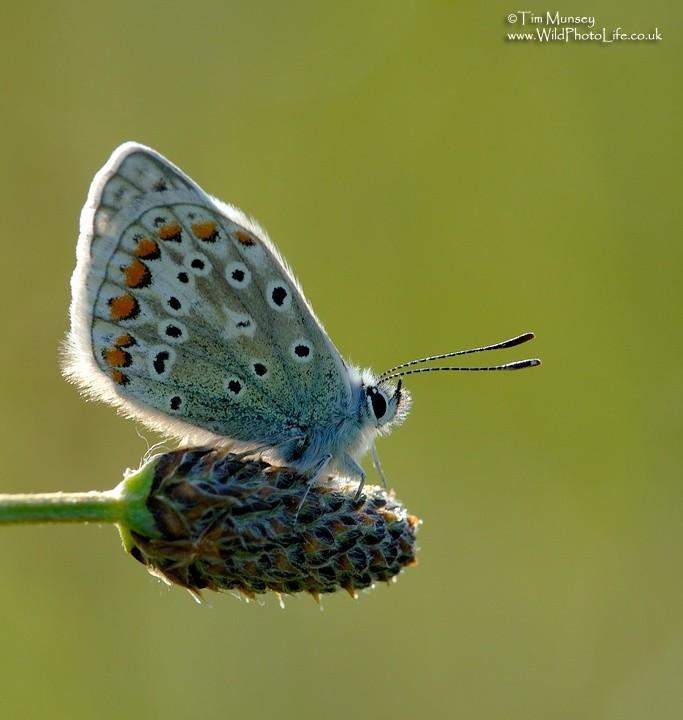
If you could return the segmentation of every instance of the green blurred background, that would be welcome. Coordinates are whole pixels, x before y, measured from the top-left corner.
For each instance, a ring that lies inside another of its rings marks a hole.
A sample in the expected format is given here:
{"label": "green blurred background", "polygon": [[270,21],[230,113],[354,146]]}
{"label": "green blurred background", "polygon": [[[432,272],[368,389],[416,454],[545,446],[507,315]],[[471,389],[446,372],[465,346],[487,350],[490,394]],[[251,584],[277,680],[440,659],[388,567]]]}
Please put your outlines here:
{"label": "green blurred background", "polygon": [[59,376],[58,347],[65,332],[79,211],[93,175],[120,141],[135,139],[159,149],[214,194],[243,208],[262,221],[295,269],[320,317],[345,357],[379,370],[412,357],[499,340],[530,328],[539,335],[533,346],[498,355],[501,360],[540,355],[544,367],[519,374],[422,376],[408,382],[416,403],[408,423],[378,445],[388,477],[412,512],[422,516],[420,566],[353,602],[344,594],[325,598],[322,614],[309,598],[290,598],[283,612],[273,596],[259,606],[216,594],[200,607],[181,589],[168,590],[122,553],[114,528],[93,526],[3,528],[0,546],[2,641],[0,645],[0,713],[3,718],[227,717],[336,718],[680,718],[683,714],[683,485],[681,481],[681,269],[681,4],[673,2],[581,2],[525,9],[596,15],[598,26],[664,34],[660,43],[506,43],[507,17],[517,3],[395,2],[124,2],[111,4],[74,2],[5,3],[1,11],[0,187],[4,216],[0,433],[3,491],[109,489],[147,450],[134,425],[104,405],[88,404]]}

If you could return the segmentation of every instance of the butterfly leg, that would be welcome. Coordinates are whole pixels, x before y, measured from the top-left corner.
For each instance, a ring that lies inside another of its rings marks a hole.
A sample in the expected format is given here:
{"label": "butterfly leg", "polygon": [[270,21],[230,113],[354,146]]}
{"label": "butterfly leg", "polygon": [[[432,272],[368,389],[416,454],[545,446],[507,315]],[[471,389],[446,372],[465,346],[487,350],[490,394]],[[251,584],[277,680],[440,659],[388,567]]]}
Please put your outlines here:
{"label": "butterfly leg", "polygon": [[361,497],[363,488],[365,483],[365,479],[366,475],[364,471],[361,470],[360,478],[359,479],[359,484],[356,493],[354,497],[354,501],[359,501]]}
{"label": "butterfly leg", "polygon": [[380,481],[383,489],[386,489],[387,486],[385,477],[378,453],[374,444],[372,444],[371,451],[372,459],[374,467],[380,478]]}
{"label": "butterfly leg", "polygon": [[307,483],[306,489],[302,498],[296,510],[294,522],[297,523],[299,514],[310,491],[311,487],[320,479],[326,468],[332,458],[332,454],[325,454],[316,465]]}
{"label": "butterfly leg", "polygon": [[343,458],[341,469],[343,474],[351,478],[359,478],[359,484],[354,499],[356,502],[360,499],[365,482],[366,474],[362,468],[351,456],[347,454]]}

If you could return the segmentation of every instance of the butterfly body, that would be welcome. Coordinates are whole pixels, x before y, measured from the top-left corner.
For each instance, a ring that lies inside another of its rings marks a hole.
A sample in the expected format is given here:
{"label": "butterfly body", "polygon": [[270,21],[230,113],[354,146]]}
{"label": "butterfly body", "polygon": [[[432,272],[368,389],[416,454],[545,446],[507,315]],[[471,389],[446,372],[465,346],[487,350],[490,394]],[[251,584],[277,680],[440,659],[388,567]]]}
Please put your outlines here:
{"label": "butterfly body", "polygon": [[76,269],[72,278],[71,326],[65,372],[91,396],[110,402],[126,414],[163,433],[201,443],[228,444],[239,450],[255,450],[311,476],[324,470],[363,478],[359,461],[377,437],[405,418],[410,396],[398,386],[381,382],[370,372],[348,367],[318,321],[296,280],[265,232],[236,208],[212,198],[168,160],[147,147],[128,142],[118,148],[93,181],[81,218]]}

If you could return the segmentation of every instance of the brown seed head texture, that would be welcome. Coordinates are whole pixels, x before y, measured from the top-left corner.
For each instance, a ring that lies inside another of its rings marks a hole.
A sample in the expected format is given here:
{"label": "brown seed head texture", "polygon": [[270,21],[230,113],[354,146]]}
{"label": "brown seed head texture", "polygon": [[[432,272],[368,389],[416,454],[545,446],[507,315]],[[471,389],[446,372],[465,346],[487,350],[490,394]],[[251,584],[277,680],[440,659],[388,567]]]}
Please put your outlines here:
{"label": "brown seed head texture", "polygon": [[390,579],[415,562],[415,535],[420,521],[407,513],[393,495],[375,486],[367,487],[356,501],[357,483],[330,478],[312,485],[297,517],[297,510],[308,487],[308,480],[292,470],[215,448],[185,448],[162,454],[155,459],[154,477],[146,505],[154,517],[160,536],[153,539],[131,531],[135,545],[130,552],[153,573],[196,593],[203,589],[239,591],[249,598],[268,591],[284,594],[307,592],[315,597],[344,588],[355,598],[356,591]]}

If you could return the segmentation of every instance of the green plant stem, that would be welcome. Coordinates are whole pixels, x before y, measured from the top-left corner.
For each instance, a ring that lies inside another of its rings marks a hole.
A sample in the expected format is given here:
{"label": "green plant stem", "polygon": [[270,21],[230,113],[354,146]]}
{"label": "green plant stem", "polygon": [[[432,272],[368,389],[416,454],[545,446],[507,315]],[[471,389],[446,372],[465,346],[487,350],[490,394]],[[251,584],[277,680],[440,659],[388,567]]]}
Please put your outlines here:
{"label": "green plant stem", "polygon": [[129,502],[117,493],[92,491],[76,493],[0,494],[0,525],[30,523],[81,523],[86,522],[109,523],[118,523],[125,519]]}

